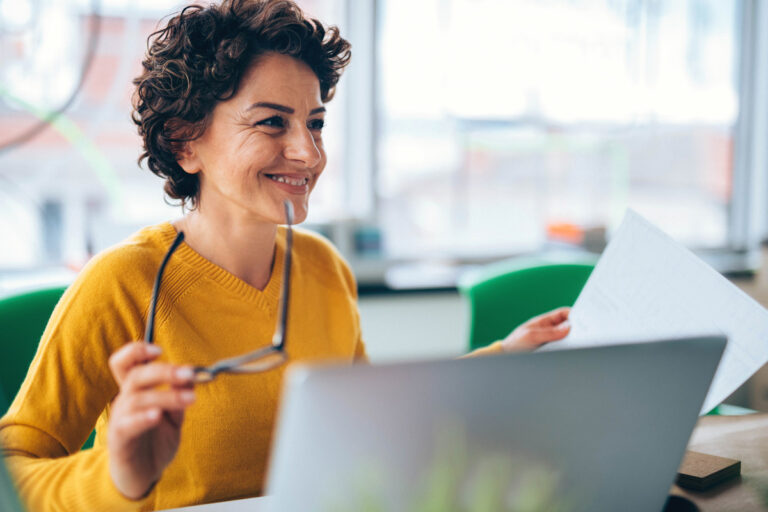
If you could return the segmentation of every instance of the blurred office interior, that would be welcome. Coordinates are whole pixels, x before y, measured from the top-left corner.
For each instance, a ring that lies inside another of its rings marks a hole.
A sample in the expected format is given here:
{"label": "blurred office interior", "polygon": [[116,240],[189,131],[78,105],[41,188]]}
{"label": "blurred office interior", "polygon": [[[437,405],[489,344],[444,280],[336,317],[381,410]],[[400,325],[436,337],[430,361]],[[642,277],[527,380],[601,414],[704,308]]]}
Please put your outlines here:
{"label": "blurred office interior", "polygon": [[[630,206],[729,276],[764,305],[768,305],[768,277],[763,277],[761,245],[768,237],[768,8],[756,0],[301,0],[297,3],[324,22],[338,25],[353,45],[353,58],[328,109],[324,134],[329,163],[313,197],[307,226],[328,236],[340,248],[359,278],[362,325],[373,361],[457,355],[466,349],[467,308],[454,287],[461,272],[500,259],[548,253],[599,252]],[[161,180],[137,165],[141,142],[130,119],[131,79],[138,73],[147,38],[161,18],[185,5],[174,0],[0,0],[0,295],[70,280],[91,256],[144,226],[181,216],[181,209],[163,197]],[[762,371],[732,399],[737,404],[768,409],[768,374],[760,386]]]}

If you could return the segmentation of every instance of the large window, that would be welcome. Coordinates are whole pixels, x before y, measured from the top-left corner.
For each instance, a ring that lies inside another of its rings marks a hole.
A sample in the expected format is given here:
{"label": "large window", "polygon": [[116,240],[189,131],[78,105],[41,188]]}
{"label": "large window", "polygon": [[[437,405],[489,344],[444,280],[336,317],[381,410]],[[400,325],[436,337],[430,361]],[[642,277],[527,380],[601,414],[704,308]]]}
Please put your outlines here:
{"label": "large window", "polygon": [[613,229],[627,206],[635,208],[677,238],[694,247],[723,247],[728,241],[734,132],[739,113],[737,87],[740,2],[724,0],[659,1],[643,0],[384,0],[379,4],[378,211],[387,248],[393,257],[413,257],[418,255],[495,256],[537,250],[565,226]]}
{"label": "large window", "polygon": [[[767,150],[768,124],[768,10],[755,0],[299,0],[301,6],[325,22],[338,25],[353,44],[353,59],[329,108],[324,136],[329,164],[313,196],[309,222],[326,230],[362,276],[370,267],[374,280],[382,277],[380,261],[421,259],[484,260],[541,250],[552,240],[577,239],[583,231],[610,233],[630,206],[688,245],[700,249],[743,249],[765,233],[765,223],[748,227],[748,219],[768,216]],[[20,0],[0,3],[0,230],[0,294],[3,275],[25,268],[64,264],[78,269],[91,254],[122,239],[140,227],[181,215],[180,210],[164,203],[161,180],[136,164],[141,144],[130,118],[131,79],[137,74],[148,34],[157,28],[158,19],[184,5],[174,0]],[[67,101],[88,61],[91,65],[73,104],[51,126],[23,145],[2,149],[11,140]],[[98,43],[89,59],[94,32]]]}

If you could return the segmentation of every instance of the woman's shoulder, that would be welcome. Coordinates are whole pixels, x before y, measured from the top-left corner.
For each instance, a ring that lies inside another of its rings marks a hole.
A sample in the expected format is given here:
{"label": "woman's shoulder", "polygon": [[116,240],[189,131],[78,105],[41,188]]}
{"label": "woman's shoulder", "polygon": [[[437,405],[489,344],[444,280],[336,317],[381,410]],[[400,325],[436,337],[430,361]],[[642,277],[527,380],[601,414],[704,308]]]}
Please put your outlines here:
{"label": "woman's shoulder", "polygon": [[328,238],[317,232],[305,228],[293,226],[294,238],[294,246],[299,249],[314,251],[320,255],[324,255],[331,258],[342,258],[337,249]]}
{"label": "woman's shoulder", "polygon": [[175,231],[172,225],[168,222],[146,227],[141,229],[122,241],[98,253],[83,267],[74,284],[103,286],[109,284],[113,285],[117,282],[125,283],[128,287],[145,283],[152,280],[163,257],[175,235]]}
{"label": "woman's shoulder", "polygon": [[171,224],[166,223],[142,229],[120,242],[98,253],[87,263],[63,295],[52,316],[52,322],[59,330],[70,325],[81,326],[81,322],[101,322],[113,329],[120,324],[126,330],[114,339],[134,339],[141,334],[142,314],[150,296],[155,274],[165,251],[165,239],[173,236],[174,230]]}
{"label": "woman's shoulder", "polygon": [[166,222],[160,224],[144,227],[119,243],[105,249],[94,256],[84,268],[83,272],[105,270],[112,272],[116,270],[129,273],[145,271],[148,267],[155,269],[161,260],[174,238],[176,233],[171,223]]}
{"label": "woman's shoulder", "polygon": [[312,273],[321,280],[333,279],[342,280],[347,291],[356,295],[356,283],[348,262],[332,242],[319,233],[302,228],[294,228],[294,251],[296,258],[302,261],[301,266]]}

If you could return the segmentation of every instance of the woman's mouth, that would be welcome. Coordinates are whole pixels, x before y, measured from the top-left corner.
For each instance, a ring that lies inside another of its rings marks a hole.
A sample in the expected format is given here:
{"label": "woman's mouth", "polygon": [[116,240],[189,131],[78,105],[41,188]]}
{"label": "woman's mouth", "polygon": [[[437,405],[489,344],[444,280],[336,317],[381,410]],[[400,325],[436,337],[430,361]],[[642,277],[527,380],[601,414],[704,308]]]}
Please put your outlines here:
{"label": "woman's mouth", "polygon": [[265,174],[268,178],[279,183],[282,183],[297,187],[301,187],[307,185],[309,181],[309,177],[292,177],[283,175]]}

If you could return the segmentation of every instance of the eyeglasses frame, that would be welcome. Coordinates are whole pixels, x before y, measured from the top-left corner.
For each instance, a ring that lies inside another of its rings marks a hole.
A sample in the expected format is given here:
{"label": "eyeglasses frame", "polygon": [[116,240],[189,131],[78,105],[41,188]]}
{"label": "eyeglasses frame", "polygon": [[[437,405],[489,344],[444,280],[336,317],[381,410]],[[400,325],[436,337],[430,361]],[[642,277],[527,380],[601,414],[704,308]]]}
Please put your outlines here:
{"label": "eyeglasses frame", "polygon": [[[249,373],[257,373],[270,370],[284,363],[287,359],[285,347],[290,296],[290,280],[291,274],[294,213],[292,203],[286,199],[283,203],[285,209],[286,227],[286,240],[280,298],[278,306],[278,319],[270,346],[265,347],[237,356],[220,360],[209,366],[194,366],[193,370],[195,374],[194,381],[198,383],[213,381],[220,373],[242,374]],[[173,254],[184,239],[184,231],[179,231],[162,261],[155,279],[148,315],[144,339],[146,343],[154,344],[154,330],[157,301],[163,275],[167,264]]]}

